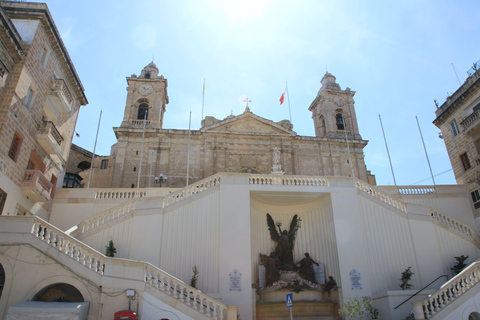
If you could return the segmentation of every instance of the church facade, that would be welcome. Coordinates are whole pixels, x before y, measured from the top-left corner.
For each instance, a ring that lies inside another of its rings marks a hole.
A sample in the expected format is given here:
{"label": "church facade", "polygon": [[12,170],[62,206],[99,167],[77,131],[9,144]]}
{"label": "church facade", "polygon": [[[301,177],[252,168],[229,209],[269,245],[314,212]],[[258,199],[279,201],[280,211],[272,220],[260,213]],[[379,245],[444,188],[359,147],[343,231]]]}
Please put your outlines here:
{"label": "church facade", "polygon": [[[343,91],[335,81],[335,77],[328,73],[323,77],[321,89],[309,108],[312,113],[316,137],[297,136],[290,121],[284,120],[277,123],[254,114],[247,108],[243,114],[235,116],[231,115],[222,120],[209,116],[203,119],[201,129],[192,131],[163,128],[163,120],[169,100],[167,92],[167,81],[152,62],[144,68],[139,76],[133,75],[127,78],[127,96],[124,117],[120,127],[114,128],[118,143],[114,145],[110,156],[98,158],[93,167],[94,172],[90,187],[136,188],[139,182],[139,187],[155,186],[155,177],[167,177],[166,187],[182,187],[186,185],[188,161],[189,184],[220,172],[249,172],[266,174],[271,172],[273,163],[272,153],[275,148],[279,149],[282,169],[286,174],[320,176],[354,176],[362,180],[375,184],[375,179],[366,169],[363,150],[367,143],[360,135],[356,118],[353,97],[355,93],[348,88]],[[76,163],[68,163],[72,170],[77,170],[80,159],[75,159]],[[88,170],[79,174],[86,180],[89,176]],[[82,161],[92,161],[85,157]]]}

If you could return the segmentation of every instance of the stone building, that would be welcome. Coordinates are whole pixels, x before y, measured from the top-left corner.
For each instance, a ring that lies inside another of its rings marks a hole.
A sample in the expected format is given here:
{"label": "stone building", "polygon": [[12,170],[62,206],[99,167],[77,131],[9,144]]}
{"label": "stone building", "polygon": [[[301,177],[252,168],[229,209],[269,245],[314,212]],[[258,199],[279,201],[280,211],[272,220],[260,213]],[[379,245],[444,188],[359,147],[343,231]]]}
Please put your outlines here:
{"label": "stone building", "polygon": [[31,213],[47,219],[58,180],[60,187],[65,171],[65,167],[80,106],[87,104],[82,85],[46,5],[42,4],[15,2],[0,2],[1,27],[0,32],[0,201],[0,211],[4,215],[13,215]]}
{"label": "stone building", "polygon": [[477,220],[480,216],[480,136],[480,72],[473,68],[468,71],[469,76],[466,80],[436,111],[436,118],[433,123],[441,130],[441,136],[444,140],[457,183],[466,185],[471,195],[472,202],[471,203]]}
{"label": "stone building", "polygon": [[[316,137],[298,136],[289,120],[284,120],[277,123],[254,114],[247,108],[243,114],[235,116],[231,115],[222,120],[209,116],[204,119],[200,130],[192,130],[189,137],[189,130],[169,129],[163,128],[163,121],[169,99],[167,92],[167,82],[153,62],[144,68],[139,76],[133,75],[127,78],[127,96],[124,117],[120,127],[114,128],[118,142],[113,146],[111,155],[98,160],[93,167],[94,172],[91,187],[134,188],[140,180],[140,187],[155,186],[155,177],[162,175],[168,177],[166,187],[182,187],[186,185],[187,173],[187,161],[189,157],[189,183],[201,180],[211,175],[221,172],[250,172],[267,174],[271,172],[273,163],[272,152],[276,147],[280,152],[280,160],[285,174],[316,176],[354,176],[375,185],[375,179],[366,169],[363,150],[367,143],[360,135],[356,118],[353,97],[355,93],[348,88],[343,91],[336,82],[333,75],[326,73],[321,82],[321,88],[309,108],[312,113]],[[86,180],[89,176],[89,170],[80,175]],[[76,168],[77,162],[70,165]],[[70,161],[78,161],[74,157]],[[190,136],[190,151],[188,149]]]}
{"label": "stone building", "polygon": [[[109,156],[98,156],[91,165],[92,152],[70,145],[79,106],[86,103],[81,86],[45,4],[17,2],[0,2],[0,45],[2,67],[0,156],[3,162],[0,177],[3,210],[0,219],[0,319],[71,319],[86,320],[113,319],[119,310],[143,320],[185,320],[290,319],[285,303],[286,293],[293,293],[293,314],[296,319],[340,319],[338,311],[352,298],[370,299],[382,319],[424,319],[471,320],[480,317],[479,236],[470,194],[473,183],[445,186],[376,186],[363,161],[363,149],[367,142],[359,136],[351,89],[341,90],[331,74],[324,75],[320,91],[311,106],[316,137],[298,137],[287,120],[275,123],[249,112],[219,120],[209,116],[191,136],[191,180],[186,187],[187,130],[163,129],[163,118],[168,101],[167,82],[150,63],[139,76],[129,77],[124,121],[115,131],[118,139]],[[445,136],[452,125],[447,116],[466,100],[465,110],[455,119],[465,126],[465,136],[458,130],[452,139],[464,139],[462,144],[446,140],[450,153],[464,147],[470,160],[474,155],[467,145],[476,141],[474,131],[467,131],[477,121],[462,122],[475,104],[477,72],[439,110],[436,121]],[[279,270],[277,250],[288,247],[293,265],[310,256],[315,262],[315,283],[305,278],[297,268]],[[411,290],[398,290],[401,273],[411,266]],[[84,188],[58,188],[51,202],[55,177],[61,178],[66,169],[66,187],[84,184]],[[457,257],[464,255],[468,266],[457,275],[452,272]],[[266,285],[262,266],[268,265],[269,275],[279,272],[279,280]],[[153,188],[161,173],[169,176],[166,187]],[[458,167],[456,173],[460,183],[470,181]],[[116,248],[114,257],[104,255],[110,242]],[[85,187],[92,166],[92,186]],[[140,147],[145,124],[144,155]],[[338,285],[323,286],[332,277]],[[32,173],[38,184],[25,181]],[[143,169],[138,186],[140,157]],[[64,162],[71,148],[69,162]]]}

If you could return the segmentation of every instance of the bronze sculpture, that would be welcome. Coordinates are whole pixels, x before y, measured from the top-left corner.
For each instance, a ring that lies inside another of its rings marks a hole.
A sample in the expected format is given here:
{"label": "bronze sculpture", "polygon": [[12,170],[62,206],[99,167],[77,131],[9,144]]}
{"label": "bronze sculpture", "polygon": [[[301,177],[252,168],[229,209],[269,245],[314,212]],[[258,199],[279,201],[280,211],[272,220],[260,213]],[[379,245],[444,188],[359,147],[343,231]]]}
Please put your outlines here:
{"label": "bronze sculpture", "polygon": [[277,222],[276,225],[278,228],[278,233],[275,227],[275,223],[273,219],[269,213],[267,213],[267,223],[270,234],[273,241],[277,242],[277,245],[273,253],[274,257],[280,261],[278,268],[279,270],[290,271],[295,271],[296,269],[295,264],[293,258],[293,254],[294,242],[296,237],[296,233],[300,226],[300,220],[297,214],[295,214],[291,222],[289,231],[281,229],[281,222]]}

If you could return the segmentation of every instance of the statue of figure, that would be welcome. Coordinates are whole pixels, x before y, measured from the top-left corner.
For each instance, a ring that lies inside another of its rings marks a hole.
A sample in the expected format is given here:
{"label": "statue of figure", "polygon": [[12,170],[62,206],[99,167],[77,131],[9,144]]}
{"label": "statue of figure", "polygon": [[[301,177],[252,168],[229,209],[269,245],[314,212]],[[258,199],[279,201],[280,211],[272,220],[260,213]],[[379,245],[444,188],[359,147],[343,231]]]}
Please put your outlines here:
{"label": "statue of figure", "polygon": [[266,268],[265,277],[266,275],[265,282],[266,287],[272,286],[271,285],[275,282],[277,282],[280,278],[280,273],[278,269],[278,264],[279,266],[280,260],[274,255],[273,251],[269,256],[261,254],[260,255],[260,264],[264,266]]}
{"label": "statue of figure", "polygon": [[300,227],[299,223],[301,220],[299,219],[297,214],[295,214],[290,225],[289,231],[281,229],[281,222],[277,222],[278,232],[276,230],[274,221],[271,216],[267,212],[267,224],[270,232],[271,238],[274,241],[278,243],[273,253],[274,257],[280,261],[279,270],[291,271],[295,271],[296,269],[293,259],[293,253],[294,243],[296,236],[296,232]]}
{"label": "statue of figure", "polygon": [[336,281],[334,280],[332,276],[329,276],[329,278],[328,282],[324,285],[323,286],[323,290],[328,292],[328,296],[330,296],[330,291],[334,289],[337,285]]}
{"label": "statue of figure", "polygon": [[319,264],[313,260],[310,256],[308,252],[305,253],[305,258],[304,258],[295,264],[297,265],[301,265],[299,267],[299,276],[313,283],[317,284],[317,282],[315,278],[315,275],[313,265],[314,264],[318,266]]}

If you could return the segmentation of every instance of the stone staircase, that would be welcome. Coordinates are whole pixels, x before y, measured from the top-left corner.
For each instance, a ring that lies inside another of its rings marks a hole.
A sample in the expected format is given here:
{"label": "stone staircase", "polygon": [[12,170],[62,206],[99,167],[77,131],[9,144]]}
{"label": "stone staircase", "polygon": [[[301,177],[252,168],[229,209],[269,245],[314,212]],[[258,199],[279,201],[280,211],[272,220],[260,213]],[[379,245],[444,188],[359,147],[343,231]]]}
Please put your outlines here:
{"label": "stone staircase", "polygon": [[[74,261],[76,268],[84,276],[91,279],[89,271],[93,271],[98,282],[98,276],[116,279],[122,279],[131,283],[133,289],[142,290],[147,286],[150,293],[165,303],[195,319],[201,319],[232,320],[236,319],[236,307],[229,307],[214,299],[149,263],[133,260],[109,258],[80,241],[38,217],[14,216],[0,216],[0,243],[6,244],[12,242],[13,245],[19,245],[25,242],[47,254],[58,256],[58,263],[71,264],[67,260]],[[134,288],[137,283],[139,288]]]}

